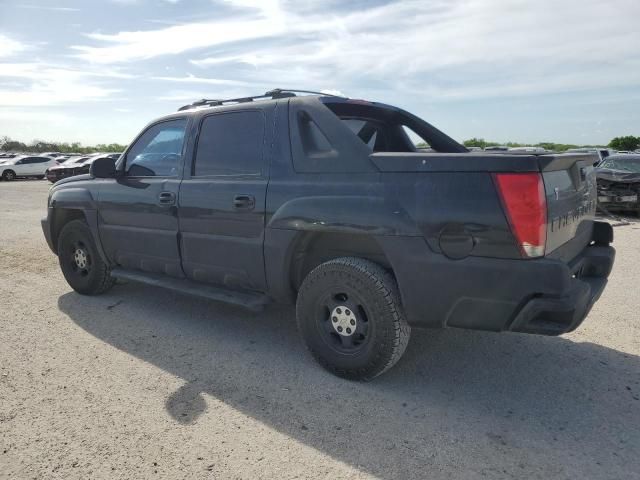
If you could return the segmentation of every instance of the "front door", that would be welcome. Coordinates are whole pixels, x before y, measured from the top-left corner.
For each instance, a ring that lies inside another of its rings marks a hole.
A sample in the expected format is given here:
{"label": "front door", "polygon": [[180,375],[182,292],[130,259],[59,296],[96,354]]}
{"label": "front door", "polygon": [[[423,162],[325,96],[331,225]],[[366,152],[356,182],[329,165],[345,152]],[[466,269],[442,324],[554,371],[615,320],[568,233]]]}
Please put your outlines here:
{"label": "front door", "polygon": [[263,254],[266,188],[268,175],[264,150],[269,141],[266,132],[268,110],[258,109],[216,113],[204,117],[201,121],[196,149],[190,171],[185,173],[179,196],[179,214],[183,269],[187,277],[198,281],[211,283],[238,289],[262,290],[266,288]]}
{"label": "front door", "polygon": [[183,276],[179,256],[177,204],[182,172],[184,143],[187,119],[179,118],[154,124],[144,131],[135,141],[120,161],[118,168],[122,173],[116,179],[103,179],[98,191],[99,234],[107,257],[117,265],[125,268],[165,274],[176,277]]}
{"label": "front door", "polygon": [[36,174],[38,169],[38,164],[37,166],[38,158],[36,157],[25,157],[16,164],[21,166],[16,170],[17,175],[22,175],[27,176]]}

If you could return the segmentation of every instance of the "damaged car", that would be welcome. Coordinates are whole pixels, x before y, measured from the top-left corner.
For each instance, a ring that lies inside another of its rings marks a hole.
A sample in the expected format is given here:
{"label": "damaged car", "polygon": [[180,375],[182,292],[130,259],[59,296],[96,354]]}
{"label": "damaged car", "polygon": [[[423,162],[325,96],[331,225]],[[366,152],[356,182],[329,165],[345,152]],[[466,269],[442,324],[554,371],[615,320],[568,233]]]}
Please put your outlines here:
{"label": "damaged car", "polygon": [[96,160],[103,158],[108,158],[113,160],[117,160],[121,153],[108,153],[106,154],[97,154],[69,159],[48,169],[46,173],[46,177],[52,184],[64,178],[90,173],[89,172],[91,164]]}
{"label": "damaged car", "polygon": [[615,210],[620,211],[635,212],[640,215],[640,154],[617,154],[610,156],[603,161],[596,170],[597,187],[598,195],[598,204],[605,209],[611,211]]}

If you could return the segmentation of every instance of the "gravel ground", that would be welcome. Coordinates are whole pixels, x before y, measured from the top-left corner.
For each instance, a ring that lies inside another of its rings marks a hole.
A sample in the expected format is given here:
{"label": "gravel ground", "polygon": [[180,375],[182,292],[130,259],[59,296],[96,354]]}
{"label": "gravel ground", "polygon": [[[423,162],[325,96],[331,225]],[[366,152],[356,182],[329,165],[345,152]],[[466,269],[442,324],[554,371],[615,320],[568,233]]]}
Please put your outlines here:
{"label": "gravel ground", "polygon": [[640,222],[615,228],[618,260],[605,293],[578,332],[556,338],[449,330],[443,331],[415,330],[405,356],[390,372],[368,384],[352,383],[327,374],[310,359],[297,335],[293,309],[277,307],[255,315],[223,305],[134,284],[119,285],[101,297],[83,297],[70,290],[43,238],[39,221],[44,212],[48,183],[41,181],[0,182],[0,478],[326,478],[493,478],[530,478],[621,479],[640,478],[640,236]]}

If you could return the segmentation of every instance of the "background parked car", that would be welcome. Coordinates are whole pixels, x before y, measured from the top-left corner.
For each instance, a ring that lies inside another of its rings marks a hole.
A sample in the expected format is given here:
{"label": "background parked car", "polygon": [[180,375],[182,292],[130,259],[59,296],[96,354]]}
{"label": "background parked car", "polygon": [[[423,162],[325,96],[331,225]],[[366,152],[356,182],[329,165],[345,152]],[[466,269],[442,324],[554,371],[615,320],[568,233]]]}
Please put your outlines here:
{"label": "background parked car", "polygon": [[549,153],[549,151],[544,148],[540,147],[513,147],[508,149],[509,152],[518,153],[529,153],[540,154]]}
{"label": "background parked car", "polygon": [[97,154],[89,156],[71,158],[60,164],[51,167],[47,170],[46,175],[47,178],[52,184],[63,178],[89,173],[90,166],[93,161],[102,158],[109,158],[115,160],[122,154],[119,153],[108,153],[104,154]]}
{"label": "background parked car", "polygon": [[44,178],[46,170],[57,164],[56,159],[42,156],[29,156],[25,155],[2,161],[0,164],[0,177],[4,180],[8,181],[13,180],[18,177],[31,177]]}
{"label": "background parked car", "polygon": [[96,155],[89,155],[91,156],[71,157],[58,164],[51,167],[46,171],[46,177],[52,184],[59,180],[67,177],[80,174],[75,172],[82,168],[86,162],[87,170],[93,159],[99,157]]}
{"label": "background parked car", "polygon": [[634,211],[640,214],[640,154],[616,154],[610,156],[603,161],[596,170],[597,185],[598,191],[598,202],[600,206],[607,210],[628,211]]}
{"label": "background parked car", "polygon": [[508,151],[509,149],[509,147],[505,146],[488,146],[483,149],[486,151]]}
{"label": "background parked car", "polygon": [[595,153],[598,157],[598,161],[596,165],[599,165],[604,159],[608,157],[613,153],[610,149],[604,148],[590,148],[586,147],[584,148],[576,148],[567,150],[567,153]]}

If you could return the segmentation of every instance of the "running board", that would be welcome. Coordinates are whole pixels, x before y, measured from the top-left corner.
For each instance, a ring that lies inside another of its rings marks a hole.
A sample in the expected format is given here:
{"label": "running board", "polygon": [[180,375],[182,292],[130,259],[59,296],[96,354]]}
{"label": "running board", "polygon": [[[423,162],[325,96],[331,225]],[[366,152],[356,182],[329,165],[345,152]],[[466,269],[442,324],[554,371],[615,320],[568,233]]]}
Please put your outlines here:
{"label": "running board", "polygon": [[121,279],[168,289],[182,293],[206,298],[243,307],[251,311],[258,312],[262,310],[266,304],[270,303],[269,298],[263,294],[247,292],[239,292],[207,284],[202,284],[186,279],[180,279],[151,273],[127,270],[120,268],[116,268],[111,271],[111,276],[117,279]]}

